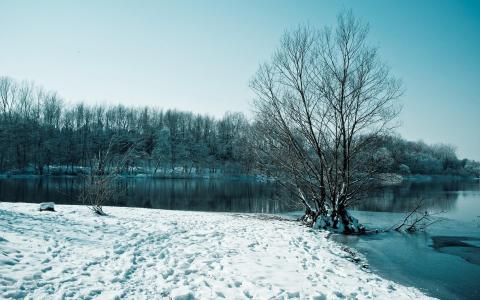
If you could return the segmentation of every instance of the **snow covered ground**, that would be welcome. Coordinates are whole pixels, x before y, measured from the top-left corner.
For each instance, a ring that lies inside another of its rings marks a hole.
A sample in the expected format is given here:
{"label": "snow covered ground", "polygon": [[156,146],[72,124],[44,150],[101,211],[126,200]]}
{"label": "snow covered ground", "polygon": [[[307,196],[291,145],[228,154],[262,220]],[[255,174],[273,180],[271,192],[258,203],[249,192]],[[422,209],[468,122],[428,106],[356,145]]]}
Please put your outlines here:
{"label": "snow covered ground", "polygon": [[383,299],[412,299],[427,298],[417,289],[402,286],[365,271],[361,267],[341,256],[346,254],[338,244],[326,238],[327,233],[306,228],[296,223],[254,214],[207,213],[130,208],[106,207],[107,217],[95,217],[86,207],[78,206],[56,205],[57,212],[38,212],[38,204],[12,203],[0,203],[0,298],[29,299],[246,299],[335,299],[339,298],[358,299],[378,298]]}

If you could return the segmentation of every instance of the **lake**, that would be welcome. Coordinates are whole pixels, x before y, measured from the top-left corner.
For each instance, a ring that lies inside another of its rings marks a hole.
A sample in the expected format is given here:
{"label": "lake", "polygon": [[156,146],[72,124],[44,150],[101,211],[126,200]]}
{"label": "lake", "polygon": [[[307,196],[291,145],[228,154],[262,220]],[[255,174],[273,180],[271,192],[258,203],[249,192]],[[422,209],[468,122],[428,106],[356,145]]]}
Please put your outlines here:
{"label": "lake", "polygon": [[413,234],[394,232],[376,234],[364,236],[355,236],[333,235],[333,239],[356,249],[366,257],[371,269],[385,277],[408,286],[415,286],[430,295],[442,299],[480,299],[480,180],[457,180],[441,179],[405,181],[402,185],[384,188],[373,195],[368,201],[357,206],[358,211],[351,213],[369,228],[387,228],[404,219],[405,213],[414,207],[419,199],[423,199],[426,208],[432,212],[443,212],[438,215],[441,221],[427,228],[426,232],[418,232]]}
{"label": "lake", "polygon": [[[278,187],[274,184],[261,183],[250,179],[231,179],[227,180],[217,179],[159,179],[140,177],[142,178],[125,178],[118,180],[117,185],[119,197],[106,205],[163,209],[203,211],[232,212],[242,212],[279,213],[290,210],[292,206],[285,201],[279,201]],[[0,179],[0,201],[34,203],[51,201],[60,204],[80,204],[77,198],[80,190],[84,188],[84,181],[81,177],[66,177],[12,178]]]}
{"label": "lake", "polygon": [[[384,187],[372,193],[368,199],[355,207],[354,215],[370,228],[386,228],[402,220],[405,214],[414,207],[421,198],[426,209],[435,212],[444,212],[438,216],[443,220],[431,226],[427,231],[413,234],[393,232],[361,236],[332,235],[333,239],[357,250],[366,257],[371,269],[385,277],[405,285],[414,286],[421,289],[428,294],[443,299],[480,299],[480,180],[461,180],[449,178],[421,179],[405,180],[401,185]],[[122,196],[107,205],[183,210],[266,213],[279,214],[299,209],[294,204],[287,201],[279,192],[279,187],[272,183],[262,183],[247,179],[231,179],[227,180],[127,178],[119,181],[117,186]],[[77,198],[78,193],[83,187],[83,181],[75,177],[46,177],[42,178],[10,178],[0,179],[0,200],[12,202],[37,202],[52,201],[59,204],[79,204]]]}

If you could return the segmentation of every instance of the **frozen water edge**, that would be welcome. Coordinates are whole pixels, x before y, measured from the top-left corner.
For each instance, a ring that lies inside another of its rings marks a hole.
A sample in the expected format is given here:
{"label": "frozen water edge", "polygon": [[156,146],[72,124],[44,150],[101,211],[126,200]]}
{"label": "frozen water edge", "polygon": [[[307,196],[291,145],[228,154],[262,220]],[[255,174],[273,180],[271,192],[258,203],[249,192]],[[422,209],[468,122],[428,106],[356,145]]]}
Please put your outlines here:
{"label": "frozen water edge", "polygon": [[170,299],[250,299],[328,299],[347,298],[418,299],[427,297],[415,288],[402,286],[362,270],[359,266],[340,256],[343,252],[340,245],[326,238],[327,233],[307,228],[294,222],[257,218],[251,214],[210,213],[112,207],[104,209],[110,214],[106,217],[95,216],[84,206],[57,205],[56,212],[38,212],[38,204],[10,203],[2,202],[0,206],[0,298],[55,299]]}

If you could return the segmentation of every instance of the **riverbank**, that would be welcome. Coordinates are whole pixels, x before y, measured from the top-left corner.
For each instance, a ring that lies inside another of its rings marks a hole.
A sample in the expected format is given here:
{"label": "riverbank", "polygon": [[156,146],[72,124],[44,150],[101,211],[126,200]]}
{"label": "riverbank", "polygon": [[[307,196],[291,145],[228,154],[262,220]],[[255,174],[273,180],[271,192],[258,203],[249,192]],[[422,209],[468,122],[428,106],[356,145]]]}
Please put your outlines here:
{"label": "riverbank", "polygon": [[45,299],[57,298],[148,299],[168,298],[187,299],[230,299],[305,298],[325,299],[348,298],[367,299],[371,298],[410,299],[427,298],[419,290],[391,282],[365,270],[347,259],[348,255],[339,244],[327,239],[327,233],[310,229],[292,222],[255,214],[206,213],[135,208],[105,207],[108,217],[96,217],[84,206],[56,205],[56,212],[38,212],[38,204],[12,203],[2,202],[0,208],[0,296],[6,298],[22,298]]}
{"label": "riverbank", "polygon": [[[274,182],[276,178],[257,173],[243,173],[238,170],[233,172],[221,168],[213,170],[207,168],[199,169],[191,168],[186,170],[184,167],[167,168],[157,171],[152,168],[136,168],[116,175],[122,178],[142,178],[165,179],[242,179],[255,180],[261,182]],[[82,177],[89,176],[91,171],[89,167],[74,166],[73,168],[65,166],[48,166],[42,174],[38,174],[37,170],[33,168],[28,168],[24,170],[14,170],[7,172],[0,173],[0,179],[16,179],[33,178],[56,177]],[[480,177],[465,175],[465,176],[449,174],[437,175],[423,175],[419,174],[403,175],[396,173],[384,173],[379,175],[379,185],[386,186],[400,185],[403,181],[412,182],[425,182],[435,180],[443,180],[448,181],[455,180],[476,179],[480,180]]]}
{"label": "riverbank", "polygon": [[[180,166],[173,167],[161,168],[160,169],[144,167],[135,167],[121,172],[115,175],[122,178],[140,178],[171,179],[223,179],[227,178],[236,179],[253,179],[261,181],[268,181],[272,179],[260,174],[243,172],[239,169],[225,168],[218,168],[214,169],[208,168],[202,168],[198,169],[193,167],[187,168]],[[91,174],[91,167],[75,166],[53,165],[44,167],[40,174],[37,169],[30,166],[24,169],[12,170],[0,173],[0,178],[31,178],[54,177],[85,177]]]}
{"label": "riverbank", "polygon": [[[428,227],[426,231],[411,234],[399,232],[393,232],[359,236],[332,235],[331,238],[362,253],[368,261],[371,270],[383,277],[405,285],[413,285],[430,295],[442,299],[480,299],[480,287],[477,282],[480,277],[480,217],[478,216],[480,195],[479,190],[463,190],[458,198],[458,205],[453,209],[435,217],[436,223]],[[406,213],[355,211],[350,212],[368,228],[388,228],[405,217]],[[453,192],[449,192],[450,197],[454,197]]]}

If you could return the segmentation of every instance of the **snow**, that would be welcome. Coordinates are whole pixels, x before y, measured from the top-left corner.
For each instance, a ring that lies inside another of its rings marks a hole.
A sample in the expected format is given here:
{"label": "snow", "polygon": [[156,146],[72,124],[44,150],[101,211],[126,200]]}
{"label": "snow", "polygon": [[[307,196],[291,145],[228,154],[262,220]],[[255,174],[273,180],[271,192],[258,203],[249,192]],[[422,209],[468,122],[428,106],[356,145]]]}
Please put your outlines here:
{"label": "snow", "polygon": [[328,232],[306,228],[297,222],[283,220],[266,215],[192,212],[132,208],[104,207],[109,216],[101,217],[94,215],[86,207],[78,206],[56,205],[57,212],[39,212],[37,204],[2,202],[0,206],[0,298],[51,299],[239,299],[326,299],[349,298],[417,299],[428,298],[415,288],[402,286],[366,271],[346,258],[347,254],[339,244],[327,239]]}

